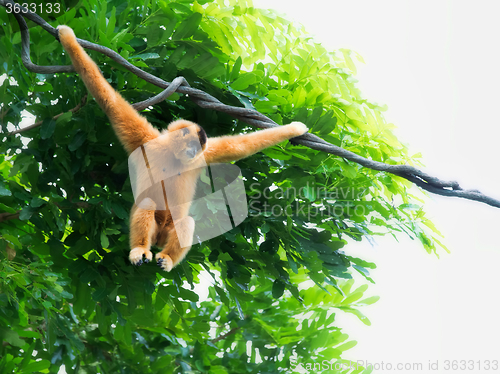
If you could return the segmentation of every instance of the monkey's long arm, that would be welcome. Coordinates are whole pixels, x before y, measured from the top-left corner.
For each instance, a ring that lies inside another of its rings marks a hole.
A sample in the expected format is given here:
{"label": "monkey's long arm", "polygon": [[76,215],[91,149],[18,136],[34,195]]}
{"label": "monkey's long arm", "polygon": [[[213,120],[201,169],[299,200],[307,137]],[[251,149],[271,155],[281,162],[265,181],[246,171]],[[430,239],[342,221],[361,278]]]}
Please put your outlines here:
{"label": "monkey's long arm", "polygon": [[143,144],[159,136],[159,131],[153,128],[145,118],[138,114],[134,108],[114,90],[102,75],[98,67],[79,44],[72,29],[67,26],[62,25],[58,27],[60,41],[66,51],[71,59],[73,65],[87,88],[103,110],[107,115],[119,139],[122,143],[129,154]]}
{"label": "monkey's long arm", "polygon": [[294,122],[287,125],[271,128],[247,134],[232,136],[224,136],[216,138],[209,138],[207,144],[207,148],[204,153],[205,160],[208,164],[218,162],[226,162],[235,161],[249,156],[267,148],[294,137],[300,136],[308,131],[307,127],[303,124],[299,122]]}

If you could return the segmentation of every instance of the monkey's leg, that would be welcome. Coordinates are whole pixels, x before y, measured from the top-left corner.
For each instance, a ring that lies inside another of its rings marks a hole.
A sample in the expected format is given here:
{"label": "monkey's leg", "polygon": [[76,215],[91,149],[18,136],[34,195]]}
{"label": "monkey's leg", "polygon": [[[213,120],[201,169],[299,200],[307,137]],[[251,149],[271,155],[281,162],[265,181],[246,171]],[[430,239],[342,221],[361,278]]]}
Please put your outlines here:
{"label": "monkey's leg", "polygon": [[141,208],[137,207],[132,212],[130,220],[130,246],[131,250],[129,256],[131,263],[135,265],[142,265],[143,262],[148,262],[152,261],[153,256],[150,250],[152,238],[156,230],[155,211],[156,205],[152,199],[146,197],[140,204]]}
{"label": "monkey's leg", "polygon": [[[194,219],[190,215],[177,221],[173,227],[169,231],[168,240],[162,251],[156,254],[156,259],[159,266],[165,271],[169,271],[183,259],[192,246],[192,242],[195,225]],[[184,246],[181,248],[181,242]]]}

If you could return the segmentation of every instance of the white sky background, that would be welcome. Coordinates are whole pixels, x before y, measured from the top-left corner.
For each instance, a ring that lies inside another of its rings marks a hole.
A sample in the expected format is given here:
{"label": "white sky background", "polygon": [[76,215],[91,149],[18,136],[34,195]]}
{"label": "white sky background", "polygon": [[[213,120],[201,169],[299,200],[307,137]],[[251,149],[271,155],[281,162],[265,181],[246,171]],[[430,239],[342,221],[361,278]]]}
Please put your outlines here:
{"label": "white sky background", "polygon": [[[388,105],[387,120],[398,126],[397,136],[415,152],[422,152],[427,171],[441,178],[458,180],[464,188],[474,188],[500,199],[497,152],[500,120],[498,114],[500,99],[500,48],[498,40],[500,33],[500,3],[495,1],[398,1],[253,0],[256,7],[273,8],[290,19],[301,23],[328,49],[346,48],[354,50],[364,57],[366,65],[359,64],[359,86],[368,98]],[[500,210],[480,203],[454,198],[431,196],[425,207],[433,221],[445,236],[444,242],[452,252],[449,256],[443,251],[440,260],[426,253],[422,246],[404,237],[398,243],[389,238],[378,239],[375,249],[367,244],[346,248],[346,252],[376,262],[379,268],[371,273],[377,284],[369,288],[369,293],[382,296],[377,304],[361,309],[372,321],[372,327],[366,327],[353,316],[339,316],[339,324],[359,345],[345,353],[345,358],[379,363],[423,363],[424,371],[396,370],[402,373],[479,373],[477,361],[473,371],[444,371],[445,360],[500,360],[500,323],[499,280],[500,248],[498,241]],[[439,371],[427,370],[429,360],[439,360]],[[389,370],[375,370],[383,374]]]}

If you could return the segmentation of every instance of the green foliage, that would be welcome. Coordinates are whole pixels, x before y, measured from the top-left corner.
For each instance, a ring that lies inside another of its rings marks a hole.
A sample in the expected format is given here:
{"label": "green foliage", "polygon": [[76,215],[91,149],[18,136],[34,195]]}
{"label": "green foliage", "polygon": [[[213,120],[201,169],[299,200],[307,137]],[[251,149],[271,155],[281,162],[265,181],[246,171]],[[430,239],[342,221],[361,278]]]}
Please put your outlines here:
{"label": "green foliage", "polygon": [[[356,344],[334,323],[337,311],[352,313],[367,325],[369,321],[357,308],[377,301],[374,297],[363,298],[367,287],[363,284],[352,291],[354,270],[370,282],[369,270],[376,266],[343,252],[353,240],[403,232],[421,241],[427,251],[435,253],[438,233],[408,189],[410,184],[398,177],[367,170],[339,158],[300,146],[280,145],[237,163],[247,181],[250,216],[239,226],[224,235],[194,246],[185,262],[167,274],[152,264],[136,268],[128,263],[128,213],[133,201],[127,173],[127,158],[101,110],[92,99],[73,115],[69,110],[80,103],[87,90],[75,74],[42,75],[28,72],[21,62],[20,34],[14,20],[0,7],[0,61],[0,76],[9,76],[0,84],[2,141],[0,145],[0,334],[0,373],[57,373],[63,363],[68,373],[290,373],[299,363],[341,359],[342,352]],[[64,12],[47,17],[54,26],[68,23],[79,37],[113,48],[133,63],[168,81],[181,74],[194,86],[231,105],[258,109],[280,124],[301,121],[323,139],[372,159],[392,163],[415,164],[382,115],[384,108],[364,98],[355,86],[356,54],[347,50],[329,52],[296,27],[271,11],[255,9],[249,0],[185,1],[91,0],[65,3]],[[144,113],[153,124],[162,129],[173,119],[184,118],[200,123],[211,136],[254,130],[225,114],[199,108],[187,98],[177,94]],[[90,52],[109,80],[131,103],[159,94],[160,89],[137,78],[103,55]],[[69,63],[58,42],[39,27],[31,28],[32,62],[43,66]],[[42,125],[16,135],[7,135],[31,114]]]}

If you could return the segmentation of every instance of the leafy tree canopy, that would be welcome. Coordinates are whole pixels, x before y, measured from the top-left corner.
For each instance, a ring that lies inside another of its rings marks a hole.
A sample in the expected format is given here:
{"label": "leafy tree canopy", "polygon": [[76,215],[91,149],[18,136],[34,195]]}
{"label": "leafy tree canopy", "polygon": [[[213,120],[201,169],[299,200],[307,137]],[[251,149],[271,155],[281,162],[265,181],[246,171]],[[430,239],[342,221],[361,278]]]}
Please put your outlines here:
{"label": "leafy tree canopy", "polygon": [[[403,232],[421,241],[427,252],[436,251],[436,230],[421,209],[420,202],[408,191],[410,183],[395,176],[364,169],[332,155],[285,143],[237,163],[246,181],[250,216],[231,232],[194,246],[185,261],[168,274],[152,264],[134,267],[128,263],[128,212],[133,202],[126,156],[103,113],[91,98],[76,112],[68,111],[80,104],[87,92],[76,74],[34,74],[22,66],[20,30],[13,16],[0,7],[0,23],[4,34],[0,38],[0,125],[2,129],[0,148],[0,255],[0,373],[57,373],[63,363],[68,373],[264,373],[295,372],[297,365],[325,360],[342,361],[342,353],[356,344],[334,321],[338,310],[356,315],[365,325],[370,322],[357,308],[375,302],[377,298],[364,296],[367,284],[355,284],[352,273],[359,273],[370,282],[369,270],[376,265],[348,255],[348,242]],[[90,0],[62,3],[60,14],[36,9],[51,25],[68,24],[79,37],[117,50],[125,59],[167,81],[183,75],[191,84],[230,105],[257,109],[280,124],[301,121],[323,139],[380,162],[415,164],[418,154],[412,157],[392,133],[393,125],[384,121],[384,108],[364,98],[355,85],[356,63],[362,57],[348,50],[328,51],[305,34],[303,30],[273,12],[254,8],[249,0],[171,0]],[[178,117],[198,122],[212,136],[256,130],[226,114],[198,107],[186,96],[176,94],[143,113],[159,129]],[[90,52],[112,85],[130,102],[139,102],[160,92],[159,88],[141,80],[101,54]],[[31,59],[38,65],[62,65],[70,63],[56,39],[31,23]],[[24,118],[34,122],[33,115],[42,125],[11,135]]]}

